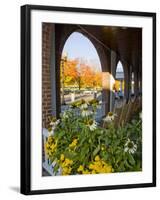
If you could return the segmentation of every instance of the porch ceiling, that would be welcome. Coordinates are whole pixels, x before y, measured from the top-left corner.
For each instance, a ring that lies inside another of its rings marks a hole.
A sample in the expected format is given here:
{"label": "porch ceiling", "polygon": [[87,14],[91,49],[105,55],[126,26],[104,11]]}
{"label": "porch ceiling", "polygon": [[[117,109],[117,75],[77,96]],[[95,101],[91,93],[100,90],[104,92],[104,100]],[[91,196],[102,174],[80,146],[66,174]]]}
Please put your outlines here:
{"label": "porch ceiling", "polygon": [[63,33],[69,32],[68,33],[69,36],[72,32],[78,31],[87,36],[87,35],[94,40],[94,39],[101,43],[106,49],[106,51],[111,49],[115,51],[118,55],[119,59],[123,62],[128,64],[128,66],[132,66],[135,70],[136,71],[141,72],[142,58],[142,30],[143,29],[139,28],[121,27],[105,26],[81,25],[61,24],[55,24],[58,29],[58,36],[63,38]]}
{"label": "porch ceiling", "polygon": [[[134,68],[141,68],[142,54],[142,29],[140,28],[119,27],[99,26],[83,26],[86,30],[100,40],[103,44],[116,52],[119,56],[122,62],[126,62],[134,67]],[[140,69],[138,69],[139,72]]]}

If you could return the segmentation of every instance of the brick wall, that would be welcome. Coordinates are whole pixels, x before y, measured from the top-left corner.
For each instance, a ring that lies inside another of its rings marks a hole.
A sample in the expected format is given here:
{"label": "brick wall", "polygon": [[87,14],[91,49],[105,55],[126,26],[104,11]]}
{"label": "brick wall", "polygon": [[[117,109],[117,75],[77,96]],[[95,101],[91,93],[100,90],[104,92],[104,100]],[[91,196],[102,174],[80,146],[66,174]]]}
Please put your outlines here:
{"label": "brick wall", "polygon": [[48,119],[51,114],[52,110],[51,109],[51,75],[50,70],[51,52],[51,48],[52,30],[52,24],[44,23],[43,22],[42,29],[42,126],[43,128],[47,128],[48,126]]}

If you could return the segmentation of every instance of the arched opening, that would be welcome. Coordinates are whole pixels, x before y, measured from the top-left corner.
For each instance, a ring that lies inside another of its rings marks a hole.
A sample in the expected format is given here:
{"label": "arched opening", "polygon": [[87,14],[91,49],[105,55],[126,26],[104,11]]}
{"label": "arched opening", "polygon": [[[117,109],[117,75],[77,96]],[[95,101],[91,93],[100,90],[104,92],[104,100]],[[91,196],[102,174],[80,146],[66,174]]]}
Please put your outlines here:
{"label": "arched opening", "polygon": [[[83,99],[88,102],[94,99],[99,100],[97,101],[102,102],[102,69],[100,59],[98,55],[97,51],[90,39],[81,33],[76,31],[71,34],[67,39],[64,45],[61,56],[60,69],[60,93],[61,111],[62,113],[66,110],[75,102],[77,102]],[[102,116],[104,115],[103,111],[102,104],[97,110],[96,119],[97,121],[101,120]]]}
{"label": "arched opening", "polygon": [[119,61],[116,68],[115,79],[114,89],[115,97],[115,107],[118,107],[123,105],[124,98],[125,84],[125,75],[123,66],[121,62],[122,61]]}

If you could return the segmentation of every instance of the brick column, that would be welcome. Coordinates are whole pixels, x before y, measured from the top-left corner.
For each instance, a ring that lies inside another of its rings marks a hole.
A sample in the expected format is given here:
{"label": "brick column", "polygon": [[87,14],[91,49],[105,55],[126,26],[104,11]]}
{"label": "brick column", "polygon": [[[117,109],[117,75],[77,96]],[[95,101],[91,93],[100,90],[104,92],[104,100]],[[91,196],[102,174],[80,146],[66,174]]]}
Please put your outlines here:
{"label": "brick column", "polygon": [[49,116],[51,116],[52,109],[51,108],[51,76],[50,69],[51,51],[51,47],[52,29],[52,24],[47,23],[43,23],[42,26],[42,126],[43,128],[47,128],[49,123]]}

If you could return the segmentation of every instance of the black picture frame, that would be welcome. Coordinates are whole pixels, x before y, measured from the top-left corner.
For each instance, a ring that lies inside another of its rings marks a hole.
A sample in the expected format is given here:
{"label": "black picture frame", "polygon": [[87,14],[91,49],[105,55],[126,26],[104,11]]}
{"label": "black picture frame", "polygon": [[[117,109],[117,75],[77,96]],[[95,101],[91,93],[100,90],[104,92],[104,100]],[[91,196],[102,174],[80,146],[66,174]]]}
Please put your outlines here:
{"label": "black picture frame", "polygon": [[[60,7],[49,6],[37,5],[25,5],[21,7],[21,181],[20,185],[21,189],[21,193],[26,195],[41,194],[57,193],[74,192],[86,191],[101,190],[124,189],[130,188],[151,187],[156,187],[156,13],[142,12],[131,11],[109,10],[82,8]],[[71,12],[99,14],[121,15],[126,16],[137,16],[148,17],[152,18],[153,24],[152,30],[153,36],[152,42],[153,54],[153,61],[152,65],[153,71],[153,92],[152,90],[153,98],[153,106],[152,104],[153,111],[152,115],[153,125],[153,130],[152,134],[153,140],[152,158],[153,156],[152,167],[152,183],[129,184],[121,185],[100,186],[88,187],[70,188],[66,188],[43,190],[31,190],[31,128],[31,90],[32,86],[31,79],[31,21],[31,11],[33,10],[58,11]]]}

